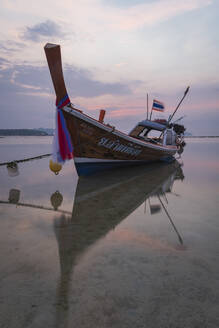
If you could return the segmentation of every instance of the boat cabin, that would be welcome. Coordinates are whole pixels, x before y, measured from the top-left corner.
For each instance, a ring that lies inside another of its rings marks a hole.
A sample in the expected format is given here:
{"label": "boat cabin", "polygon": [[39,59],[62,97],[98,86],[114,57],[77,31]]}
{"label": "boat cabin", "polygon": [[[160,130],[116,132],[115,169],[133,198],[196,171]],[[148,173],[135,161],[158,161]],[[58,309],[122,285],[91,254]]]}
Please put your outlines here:
{"label": "boat cabin", "polygon": [[168,128],[166,125],[158,123],[153,121],[148,120],[144,120],[140,122],[130,131],[129,135],[132,137],[149,142],[155,143],[159,143],[163,145],[176,145],[176,135],[175,131],[171,128]]}

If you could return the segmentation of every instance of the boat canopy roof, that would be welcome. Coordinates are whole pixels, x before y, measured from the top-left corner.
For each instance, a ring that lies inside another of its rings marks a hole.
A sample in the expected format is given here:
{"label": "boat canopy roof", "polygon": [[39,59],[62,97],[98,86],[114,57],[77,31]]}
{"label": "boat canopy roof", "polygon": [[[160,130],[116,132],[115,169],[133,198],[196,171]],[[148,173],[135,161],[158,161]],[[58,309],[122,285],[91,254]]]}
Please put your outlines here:
{"label": "boat canopy roof", "polygon": [[139,121],[138,126],[146,127],[144,128],[151,129],[161,131],[165,130],[166,128],[166,126],[162,124],[152,121],[148,120],[144,120],[140,122]]}

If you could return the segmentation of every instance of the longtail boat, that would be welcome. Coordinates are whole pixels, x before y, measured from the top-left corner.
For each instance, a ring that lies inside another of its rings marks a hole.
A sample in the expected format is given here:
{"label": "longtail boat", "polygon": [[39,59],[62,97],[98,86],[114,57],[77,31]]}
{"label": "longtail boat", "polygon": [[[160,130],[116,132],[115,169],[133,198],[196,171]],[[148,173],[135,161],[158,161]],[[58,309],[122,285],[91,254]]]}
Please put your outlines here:
{"label": "longtail boat", "polygon": [[[129,134],[125,134],[114,127],[104,122],[105,111],[101,109],[100,115],[98,120],[91,117],[75,107],[70,101],[67,93],[63,75],[60,46],[55,44],[47,43],[44,48],[56,95],[56,104],[63,114],[73,147],[75,165],[78,175],[85,175],[96,172],[100,170],[123,166],[127,165],[140,164],[157,161],[172,161],[177,152],[182,152],[183,143],[183,134],[185,130],[183,126],[176,124],[170,124],[169,120],[166,124],[161,124],[147,119],[140,122],[131,130]],[[160,131],[159,137],[150,137],[151,131]]]}

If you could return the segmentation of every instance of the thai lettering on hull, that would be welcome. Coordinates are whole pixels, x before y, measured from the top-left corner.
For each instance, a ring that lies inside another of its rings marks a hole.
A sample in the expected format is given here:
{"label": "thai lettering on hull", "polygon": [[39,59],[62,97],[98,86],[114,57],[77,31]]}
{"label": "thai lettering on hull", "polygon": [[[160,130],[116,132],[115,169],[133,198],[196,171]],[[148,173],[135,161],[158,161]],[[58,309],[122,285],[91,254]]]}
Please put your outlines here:
{"label": "thai lettering on hull", "polygon": [[113,149],[111,150],[116,151],[128,154],[135,156],[139,155],[142,151],[139,147],[138,149],[136,145],[135,147],[131,144],[127,145],[121,144],[119,140],[113,141],[107,138],[103,138],[105,137],[101,138],[99,142],[98,143],[99,146],[102,146],[108,149]]}

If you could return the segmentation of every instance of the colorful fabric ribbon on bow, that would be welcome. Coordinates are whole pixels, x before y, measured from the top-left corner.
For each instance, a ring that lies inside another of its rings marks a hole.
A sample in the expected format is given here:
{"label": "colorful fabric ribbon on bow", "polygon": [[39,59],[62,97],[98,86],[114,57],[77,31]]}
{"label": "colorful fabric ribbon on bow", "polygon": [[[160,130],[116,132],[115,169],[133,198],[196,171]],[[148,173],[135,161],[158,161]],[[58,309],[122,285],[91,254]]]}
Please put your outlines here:
{"label": "colorful fabric ribbon on bow", "polygon": [[61,99],[59,103],[56,102],[57,111],[56,112],[56,125],[53,142],[53,161],[59,163],[64,163],[65,161],[73,158],[73,148],[70,135],[69,134],[65,120],[62,110],[63,107],[68,105],[71,102],[67,94],[63,99]]}

